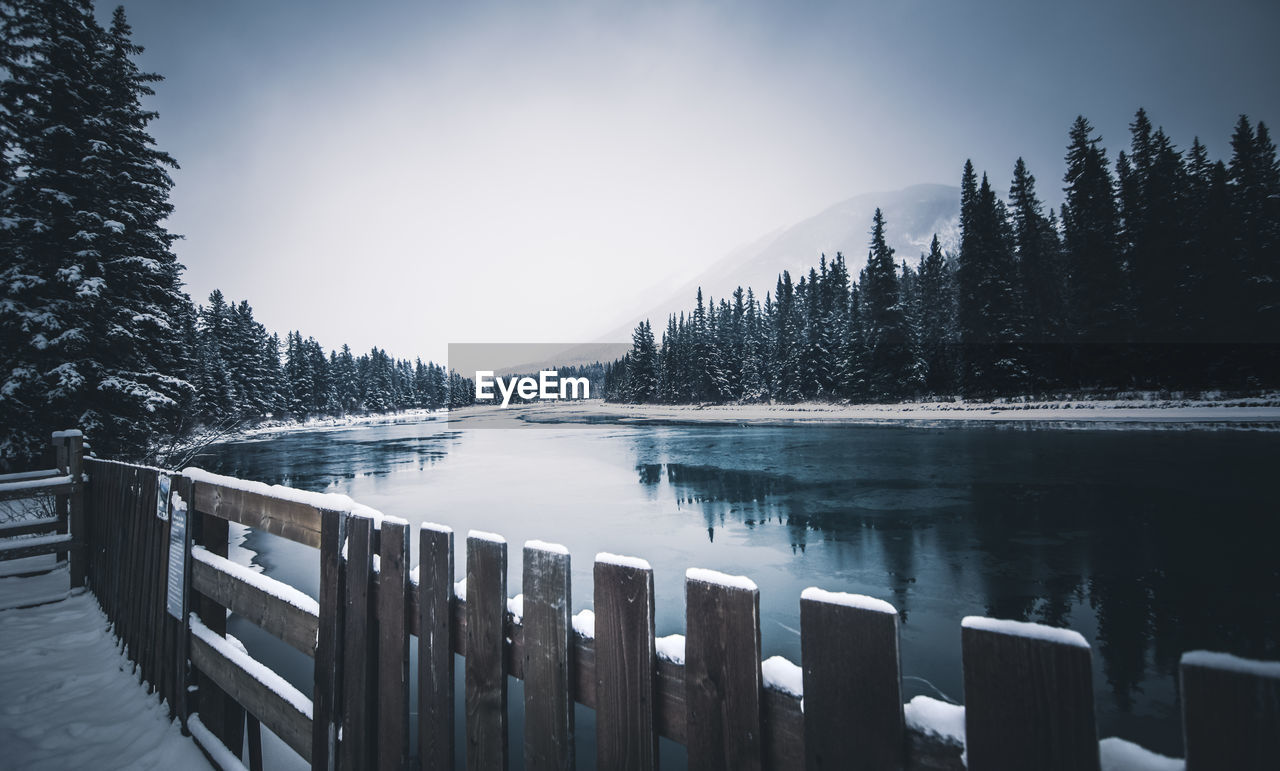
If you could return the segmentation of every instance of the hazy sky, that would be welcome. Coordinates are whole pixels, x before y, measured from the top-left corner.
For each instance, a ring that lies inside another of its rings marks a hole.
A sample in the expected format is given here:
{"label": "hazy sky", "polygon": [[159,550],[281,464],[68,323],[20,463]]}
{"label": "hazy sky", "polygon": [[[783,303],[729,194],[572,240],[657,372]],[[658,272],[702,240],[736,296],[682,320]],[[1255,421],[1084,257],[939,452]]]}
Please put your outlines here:
{"label": "hazy sky", "polygon": [[1112,155],[1127,142],[1127,124],[1139,104],[1185,148],[1196,134],[1220,157],[1240,111],[1272,123],[1280,117],[1280,2],[963,2],[959,0],[878,0],[872,3],[634,2],[310,2],[149,0],[125,3],[147,68],[167,76],[152,104],[161,114],[152,134],[179,162],[172,223],[191,294],[199,301],[217,286],[233,299],[248,299],[270,330],[300,329],[330,347],[380,345],[396,356],[443,358],[448,342],[589,341],[638,310],[627,297],[655,284],[688,277],[732,248],[856,194],[926,182],[956,184],[967,156],[1005,188],[1015,157],[1025,156],[1046,197],[1059,199],[1067,128],[1079,112],[1093,120]]}

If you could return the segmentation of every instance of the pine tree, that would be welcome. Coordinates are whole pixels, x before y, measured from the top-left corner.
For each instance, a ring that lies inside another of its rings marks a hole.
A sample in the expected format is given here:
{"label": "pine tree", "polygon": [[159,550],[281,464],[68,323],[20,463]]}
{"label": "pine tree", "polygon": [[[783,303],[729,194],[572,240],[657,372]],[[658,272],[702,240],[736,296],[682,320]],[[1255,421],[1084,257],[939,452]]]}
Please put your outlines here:
{"label": "pine tree", "polygon": [[[1127,316],[1125,280],[1117,242],[1118,220],[1113,181],[1100,137],[1093,136],[1093,127],[1080,115],[1072,126],[1066,159],[1065,194],[1062,223],[1068,276],[1073,289],[1070,304],[1075,337],[1087,343],[1115,344],[1126,339]],[[1110,374],[1100,370],[1108,365],[1096,362],[1091,374],[1104,377]]]}
{"label": "pine tree", "polygon": [[650,403],[656,401],[658,394],[658,353],[649,321],[642,321],[633,333],[633,345],[628,364],[628,387],[627,400],[634,403]]}

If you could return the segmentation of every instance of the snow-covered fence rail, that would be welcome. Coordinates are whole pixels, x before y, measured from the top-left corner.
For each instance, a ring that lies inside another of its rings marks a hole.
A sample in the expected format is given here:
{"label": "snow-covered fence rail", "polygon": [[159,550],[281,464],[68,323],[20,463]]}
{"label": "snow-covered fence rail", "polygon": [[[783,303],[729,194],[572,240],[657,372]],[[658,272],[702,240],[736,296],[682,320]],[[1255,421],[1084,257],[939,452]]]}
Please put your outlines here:
{"label": "snow-covered fence rail", "polygon": [[[500,536],[472,531],[465,540],[465,580],[454,584],[454,535],[448,528],[424,523],[417,531],[420,565],[408,571],[410,527],[338,496],[305,493],[190,470],[174,481],[175,503],[191,502],[195,546],[187,569],[191,615],[186,625],[164,615],[165,522],[156,516],[156,470],[92,460],[90,579],[133,658],[181,716],[187,714],[188,683],[194,679],[193,733],[240,751],[248,729],[251,767],[261,767],[260,722],[317,769],[452,769],[464,755],[468,769],[506,768],[512,752],[523,753],[526,768],[575,768],[575,706],[595,709],[596,767],[656,769],[659,736],[686,745],[691,767],[713,769],[962,769],[1074,769],[1171,767],[1179,764],[1115,739],[1097,742],[1089,646],[1079,634],[1032,624],[971,617],[961,624],[966,708],[919,697],[902,705],[898,614],[890,604],[872,598],[808,589],[800,596],[801,667],[778,657],[761,662],[759,589],[747,579],[693,568],[686,575],[686,636],[655,637],[653,572],[643,560],[600,553],[593,564],[592,610],[573,614],[570,555],[563,547],[531,540],[522,551],[523,596],[507,597],[507,544]],[[1220,654],[1191,653],[1182,661],[1182,693],[1188,769],[1269,767],[1280,754],[1280,664],[1247,662]],[[234,521],[319,549],[319,600],[227,560],[227,523]],[[226,632],[227,612],[240,615],[313,659],[312,700],[244,651]],[[525,733],[520,747],[508,747],[508,683],[523,679]],[[465,748],[454,745],[455,653],[464,656]],[[417,705],[410,700],[410,646],[417,646]],[[410,722],[416,710],[418,743],[412,748]]]}
{"label": "snow-covered fence rail", "polygon": [[57,468],[0,475],[0,501],[8,501],[53,496],[53,516],[20,519],[0,524],[0,562],[51,554],[68,561],[71,587],[80,587],[85,583],[84,527],[83,437],[79,431],[58,431],[51,437]]}

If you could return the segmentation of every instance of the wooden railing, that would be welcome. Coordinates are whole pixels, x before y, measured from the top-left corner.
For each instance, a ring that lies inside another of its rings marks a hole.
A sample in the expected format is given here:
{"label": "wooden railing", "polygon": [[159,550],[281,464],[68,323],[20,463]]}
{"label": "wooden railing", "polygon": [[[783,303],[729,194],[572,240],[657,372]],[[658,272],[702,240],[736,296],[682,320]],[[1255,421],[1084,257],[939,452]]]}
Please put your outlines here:
{"label": "wooden railing", "polygon": [[[200,741],[240,750],[247,725],[251,766],[261,767],[260,722],[317,769],[451,769],[464,758],[467,769],[504,769],[512,752],[522,753],[527,768],[574,768],[574,703],[595,709],[597,755],[582,765],[626,769],[656,768],[659,735],[687,746],[691,769],[946,768],[986,769],[1098,769],[1101,765],[1092,694],[1091,650],[1073,631],[973,617],[961,624],[965,697],[963,737],[915,717],[902,705],[898,614],[887,602],[808,589],[800,599],[802,668],[776,659],[761,663],[758,589],[747,579],[691,570],[686,578],[686,636],[681,646],[655,641],[653,572],[644,561],[599,554],[593,566],[594,624],[572,613],[571,556],[557,546],[530,541],[522,550],[523,606],[506,596],[508,545],[498,536],[472,532],[465,541],[465,593],[455,596],[453,532],[429,523],[418,528],[419,567],[408,570],[410,525],[399,519],[369,515],[340,496],[319,496],[193,472],[175,479],[176,502],[190,505],[193,540],[186,572],[192,617],[184,624],[163,614],[167,522],[155,517],[155,470],[90,460],[90,581],[134,659]],[[1280,749],[1280,665],[1191,652],[1180,666],[1187,768],[1271,769]],[[234,521],[319,550],[319,600],[227,561],[227,523]],[[228,609],[313,658],[313,702],[225,637]],[[525,728],[522,747],[507,746],[510,677],[523,680]],[[464,656],[466,748],[454,747],[454,652]],[[418,646],[417,748],[410,747],[410,645]],[[187,682],[197,685],[188,704]]]}
{"label": "wooden railing", "polygon": [[[52,439],[56,468],[0,475],[0,501],[31,499],[46,496],[53,496],[53,516],[20,519],[0,524],[0,562],[53,554],[59,562],[67,561],[69,569],[69,588],[80,588],[85,584],[83,474],[83,437],[79,431],[61,431],[53,434]],[[36,568],[34,572],[43,572],[43,568]]]}

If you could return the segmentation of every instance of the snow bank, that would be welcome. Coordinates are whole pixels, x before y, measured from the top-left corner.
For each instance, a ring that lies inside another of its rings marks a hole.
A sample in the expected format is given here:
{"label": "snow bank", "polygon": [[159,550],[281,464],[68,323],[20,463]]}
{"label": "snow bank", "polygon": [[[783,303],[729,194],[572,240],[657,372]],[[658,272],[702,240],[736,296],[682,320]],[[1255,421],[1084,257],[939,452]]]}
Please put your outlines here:
{"label": "snow bank", "polygon": [[1243,658],[1225,653],[1198,650],[1184,653],[1181,658],[1181,664],[1189,666],[1196,666],[1224,670],[1236,673],[1272,679],[1280,679],[1280,662],[1274,661],[1263,661]]}
{"label": "snow bank", "polygon": [[195,467],[188,467],[181,472],[183,476],[195,482],[217,485],[228,488],[301,504],[319,509],[332,510],[369,518],[373,520],[375,528],[380,528],[384,515],[376,510],[356,502],[348,496],[335,493],[318,493],[305,491],[279,485],[268,485],[264,483],[215,474]]}
{"label": "snow bank", "polygon": [[219,570],[307,613],[318,617],[321,610],[317,601],[294,587],[269,577],[214,554],[202,546],[192,547],[192,557],[197,560],[215,569]]}
{"label": "snow bank", "polygon": [[524,549],[531,549],[548,552],[565,556],[569,556],[569,552],[567,548],[560,544],[545,542],[537,539],[526,541],[524,545]]}
{"label": "snow bank", "polygon": [[684,635],[678,634],[655,638],[655,647],[657,656],[677,664],[683,665],[685,661],[685,647],[686,639]]}
{"label": "snow bank", "polygon": [[763,661],[761,665],[763,683],[765,687],[784,692],[797,697],[803,697],[803,672],[801,667],[782,656],[773,656]]}
{"label": "snow bank", "polygon": [[701,568],[689,568],[686,572],[686,580],[720,585],[747,591],[758,591],[757,585],[750,579],[744,576],[738,576]]}
{"label": "snow bank", "polygon": [[808,587],[801,593],[801,599],[838,605],[897,616],[897,611],[895,607],[886,601],[864,595],[823,590],[817,587]]}
{"label": "snow bank", "polygon": [[507,611],[512,615],[514,623],[518,624],[522,623],[523,614],[524,598],[524,594],[519,594],[507,600]]}
{"label": "snow bank", "polygon": [[191,633],[243,670],[268,689],[275,693],[308,718],[312,718],[312,702],[304,695],[282,677],[243,651],[224,637],[213,633],[194,613],[190,615],[190,629]]}
{"label": "snow bank", "polygon": [[1145,749],[1138,745],[1119,738],[1112,737],[1101,740],[1099,744],[1101,767],[1102,771],[1185,771],[1185,760],[1167,757]]}
{"label": "snow bank", "polygon": [[962,619],[962,628],[966,628],[979,630],[1085,648],[1090,646],[1082,635],[1074,630],[1047,626],[1041,624],[976,616],[969,616]]}
{"label": "snow bank", "polygon": [[595,561],[641,570],[652,571],[650,563],[641,558],[619,555],[606,552],[600,552],[595,556]]}
{"label": "snow bank", "polygon": [[963,706],[951,704],[919,694],[904,706],[904,717],[907,726],[923,733],[936,736],[955,744],[964,745],[966,740],[965,727],[965,711]]}
{"label": "snow bank", "polygon": [[584,609],[573,616],[572,623],[574,630],[580,635],[586,638],[594,638],[595,628],[595,619],[594,612],[589,609]]}
{"label": "snow bank", "polygon": [[454,593],[455,597],[461,598],[465,599],[467,582],[465,577],[454,583]]}

